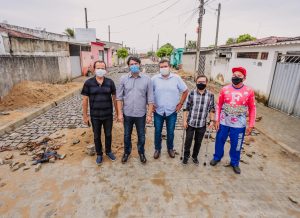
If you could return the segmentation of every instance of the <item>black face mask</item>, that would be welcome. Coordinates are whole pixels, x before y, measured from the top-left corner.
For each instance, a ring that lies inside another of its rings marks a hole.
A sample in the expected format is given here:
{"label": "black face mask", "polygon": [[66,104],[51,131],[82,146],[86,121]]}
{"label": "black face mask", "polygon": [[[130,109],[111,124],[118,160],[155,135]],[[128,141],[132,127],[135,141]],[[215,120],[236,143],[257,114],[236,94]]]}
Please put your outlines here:
{"label": "black face mask", "polygon": [[206,84],[202,83],[198,83],[200,84],[197,84],[197,88],[200,90],[204,90],[206,88]]}
{"label": "black face mask", "polygon": [[232,83],[235,85],[237,85],[243,81],[243,79],[235,76],[236,77],[232,77]]}

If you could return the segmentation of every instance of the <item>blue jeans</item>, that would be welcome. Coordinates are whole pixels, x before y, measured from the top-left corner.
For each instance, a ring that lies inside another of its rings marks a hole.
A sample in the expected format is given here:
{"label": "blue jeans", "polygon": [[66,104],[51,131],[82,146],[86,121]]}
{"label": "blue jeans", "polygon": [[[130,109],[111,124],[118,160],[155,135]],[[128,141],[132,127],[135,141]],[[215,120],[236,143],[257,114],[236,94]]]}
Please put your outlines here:
{"label": "blue jeans", "polygon": [[174,146],[174,132],[177,119],[177,112],[175,112],[172,114],[168,116],[162,116],[155,112],[154,115],[155,136],[155,150],[156,150],[160,151],[162,147],[161,145],[162,139],[162,132],[164,121],[166,121],[167,137],[167,146],[168,150],[172,150]]}
{"label": "blue jeans", "polygon": [[124,153],[126,154],[130,154],[132,149],[132,145],[131,138],[133,127],[135,124],[138,137],[138,141],[137,146],[139,155],[140,154],[144,154],[145,136],[145,135],[146,115],[142,117],[134,117],[126,116],[124,113]]}
{"label": "blue jeans", "polygon": [[230,143],[231,145],[229,154],[231,159],[230,164],[233,166],[239,166],[240,156],[241,151],[244,138],[245,134],[245,129],[247,128],[235,128],[222,125],[220,125],[220,127],[218,131],[216,136],[215,149],[214,160],[218,161],[221,160],[224,154],[224,146],[229,135],[230,139]]}

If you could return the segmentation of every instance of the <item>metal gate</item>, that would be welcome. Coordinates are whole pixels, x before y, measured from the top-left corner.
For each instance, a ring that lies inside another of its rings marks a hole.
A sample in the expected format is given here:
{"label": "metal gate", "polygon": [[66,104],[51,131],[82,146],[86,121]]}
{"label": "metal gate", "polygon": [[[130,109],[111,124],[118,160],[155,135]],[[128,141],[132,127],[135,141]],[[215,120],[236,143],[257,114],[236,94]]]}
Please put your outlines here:
{"label": "metal gate", "polygon": [[276,67],[273,79],[270,95],[268,103],[269,107],[275,108],[288,114],[300,117],[300,55],[279,55],[277,61]]}

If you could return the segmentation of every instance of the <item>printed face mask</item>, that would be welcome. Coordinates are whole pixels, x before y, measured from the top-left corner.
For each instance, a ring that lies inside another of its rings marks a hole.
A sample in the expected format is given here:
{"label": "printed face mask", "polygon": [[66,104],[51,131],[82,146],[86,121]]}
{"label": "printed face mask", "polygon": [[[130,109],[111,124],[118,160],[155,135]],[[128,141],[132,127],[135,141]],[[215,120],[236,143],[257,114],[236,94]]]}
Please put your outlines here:
{"label": "printed face mask", "polygon": [[133,73],[139,73],[140,70],[138,65],[131,65],[130,67],[130,71]]}

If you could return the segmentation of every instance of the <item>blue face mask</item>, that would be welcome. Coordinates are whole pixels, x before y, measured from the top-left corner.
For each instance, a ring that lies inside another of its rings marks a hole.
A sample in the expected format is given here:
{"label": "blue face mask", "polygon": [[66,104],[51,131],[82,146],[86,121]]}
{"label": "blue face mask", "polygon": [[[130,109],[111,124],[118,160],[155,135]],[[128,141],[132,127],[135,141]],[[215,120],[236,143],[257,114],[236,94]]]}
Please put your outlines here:
{"label": "blue face mask", "polygon": [[138,65],[131,65],[130,67],[130,71],[133,73],[139,73],[140,70]]}

